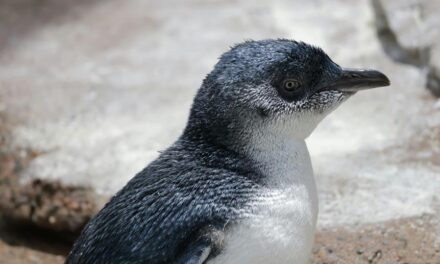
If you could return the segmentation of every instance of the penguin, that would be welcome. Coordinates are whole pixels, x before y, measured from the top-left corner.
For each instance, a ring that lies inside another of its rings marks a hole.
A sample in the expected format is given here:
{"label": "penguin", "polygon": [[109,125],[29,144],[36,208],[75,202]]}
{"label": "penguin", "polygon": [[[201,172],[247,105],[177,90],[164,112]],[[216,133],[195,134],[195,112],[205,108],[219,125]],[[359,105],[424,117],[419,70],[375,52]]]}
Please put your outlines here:
{"label": "penguin", "polygon": [[246,41],[234,46],[222,55],[212,71],[205,78],[194,99],[186,126],[178,139],[125,185],[84,228],[66,260],[66,264],[125,264],[244,264],[251,263],[304,264],[309,260],[313,243],[318,211],[318,197],[310,158],[305,140],[325,116],[360,90],[390,85],[389,79],[380,71],[343,68],[337,64],[320,48],[301,42],[285,39],[268,39],[257,41]]}

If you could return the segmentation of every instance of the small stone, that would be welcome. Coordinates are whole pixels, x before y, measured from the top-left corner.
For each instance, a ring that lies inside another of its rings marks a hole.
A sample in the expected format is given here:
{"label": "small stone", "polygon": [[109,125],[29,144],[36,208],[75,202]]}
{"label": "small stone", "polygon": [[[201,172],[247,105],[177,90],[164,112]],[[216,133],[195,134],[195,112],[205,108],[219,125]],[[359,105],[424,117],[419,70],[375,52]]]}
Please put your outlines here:
{"label": "small stone", "polygon": [[54,224],[55,224],[57,220],[56,219],[54,216],[50,216],[49,219],[49,223]]}
{"label": "small stone", "polygon": [[399,251],[398,253],[397,251],[397,260],[399,261],[403,261],[401,260],[405,259],[405,253],[403,251]]}
{"label": "small stone", "polygon": [[322,247],[321,249],[320,247],[318,254],[317,254],[320,259],[325,259],[327,255],[326,251],[324,247]]}

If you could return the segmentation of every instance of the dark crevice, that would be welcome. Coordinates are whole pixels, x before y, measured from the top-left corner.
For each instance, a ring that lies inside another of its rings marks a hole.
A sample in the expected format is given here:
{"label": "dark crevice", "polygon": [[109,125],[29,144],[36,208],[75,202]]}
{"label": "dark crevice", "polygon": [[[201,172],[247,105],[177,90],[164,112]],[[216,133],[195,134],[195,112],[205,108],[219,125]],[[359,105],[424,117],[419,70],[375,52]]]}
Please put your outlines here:
{"label": "dark crevice", "polygon": [[31,224],[20,222],[4,220],[0,215],[0,240],[1,240],[11,246],[15,246],[24,247],[51,254],[65,256],[69,251],[75,238],[77,237],[78,233],[64,232],[59,232],[48,229],[41,228]]}
{"label": "dark crevice", "polygon": [[440,74],[437,72],[436,72],[435,68],[431,66],[429,69],[427,76],[427,81],[426,85],[427,87],[435,96],[440,97]]}

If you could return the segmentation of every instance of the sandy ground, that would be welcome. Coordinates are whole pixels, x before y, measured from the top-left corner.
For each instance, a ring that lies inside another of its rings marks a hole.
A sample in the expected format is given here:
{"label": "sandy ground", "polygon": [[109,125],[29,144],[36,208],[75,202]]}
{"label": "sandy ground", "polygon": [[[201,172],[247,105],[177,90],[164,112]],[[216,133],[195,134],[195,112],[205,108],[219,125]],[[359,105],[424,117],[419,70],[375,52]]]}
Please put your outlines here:
{"label": "sandy ground", "polygon": [[416,218],[411,218],[368,225],[364,225],[354,228],[334,228],[321,230],[317,234],[312,263],[327,264],[351,263],[355,264],[359,263],[392,264],[396,263],[403,264],[436,264],[440,263],[440,245],[436,241],[436,235],[438,232],[436,225],[438,220],[433,216],[426,215]]}
{"label": "sandy ground", "polygon": [[34,264],[44,264],[42,263],[50,264],[54,264],[63,263],[64,257],[60,256],[57,256],[30,249],[26,247],[15,246],[11,246],[0,241],[0,264],[21,264],[25,263]]}
{"label": "sandy ground", "polygon": [[[311,264],[440,264],[440,244],[435,244],[435,237],[436,231],[433,216],[425,215],[418,218],[412,218],[369,225],[365,225],[354,228],[333,228],[320,230],[317,234]],[[0,229],[0,264],[28,263],[33,264],[52,264],[63,263],[64,255],[69,251],[69,243],[53,236],[42,235],[44,231],[36,231],[32,229],[25,229],[17,227],[13,230],[9,227],[9,231]]]}

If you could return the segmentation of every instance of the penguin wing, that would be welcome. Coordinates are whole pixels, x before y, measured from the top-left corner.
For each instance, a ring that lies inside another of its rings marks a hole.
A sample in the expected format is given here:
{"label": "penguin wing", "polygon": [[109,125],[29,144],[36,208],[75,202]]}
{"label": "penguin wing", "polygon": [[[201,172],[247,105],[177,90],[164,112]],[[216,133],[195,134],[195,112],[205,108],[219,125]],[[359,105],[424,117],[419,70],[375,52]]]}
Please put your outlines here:
{"label": "penguin wing", "polygon": [[[68,258],[66,263],[71,264],[107,263],[160,264],[170,263],[177,264],[204,263],[208,259],[214,257],[220,250],[224,227],[236,217],[235,213],[246,200],[240,197],[243,189],[237,187],[239,180],[229,175],[222,175],[222,179],[217,182],[203,173],[193,174],[191,178],[182,176],[173,180],[163,177],[154,182],[150,173],[148,185],[143,184],[139,176],[128,183],[86,226],[74,246]],[[208,183],[216,186],[208,188],[203,187]]]}
{"label": "penguin wing", "polygon": [[211,226],[203,229],[200,233],[196,240],[189,245],[182,254],[180,258],[176,262],[176,264],[199,264],[204,263],[209,258],[214,256],[218,254],[222,247],[223,242],[224,234],[223,230],[220,230]]}
{"label": "penguin wing", "polygon": [[118,192],[104,208],[89,222],[76,242],[68,258],[66,263],[71,264],[126,263],[137,264],[202,263],[218,254],[221,249],[222,234],[225,227],[237,219],[258,186],[248,177],[224,169],[199,166],[190,162],[182,161],[177,162],[174,157],[161,157],[135,176],[122,190]]}
{"label": "penguin wing", "polygon": [[[195,193],[188,195],[179,194],[179,190],[169,191],[164,191],[160,188],[152,190],[150,186],[132,193],[133,188],[129,191],[123,191],[116,195],[85,228],[75,244],[67,260],[68,264],[128,263],[137,264],[197,264],[205,263],[208,258],[215,256],[220,251],[223,234],[223,228],[227,222],[227,217],[215,212],[217,206],[207,198],[200,197]],[[220,227],[215,229],[213,225]]]}
{"label": "penguin wing", "polygon": [[205,241],[199,241],[199,242],[188,248],[183,257],[177,261],[177,264],[197,264],[204,263],[207,259],[210,253],[211,249],[211,245]]}

